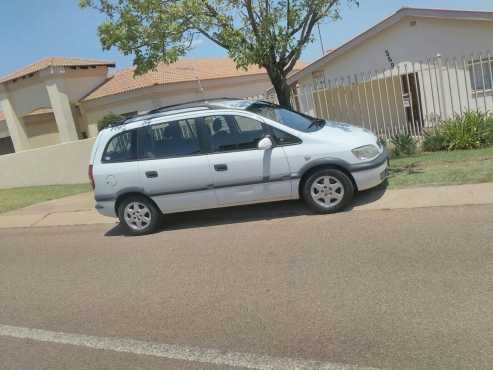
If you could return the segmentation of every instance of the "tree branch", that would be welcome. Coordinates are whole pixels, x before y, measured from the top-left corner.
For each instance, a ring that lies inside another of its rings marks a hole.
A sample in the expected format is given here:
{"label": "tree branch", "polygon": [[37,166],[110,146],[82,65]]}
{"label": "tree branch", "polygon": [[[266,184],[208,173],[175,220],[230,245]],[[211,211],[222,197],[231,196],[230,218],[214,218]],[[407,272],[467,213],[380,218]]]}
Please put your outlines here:
{"label": "tree branch", "polygon": [[228,46],[221,42],[216,38],[211,35],[204,30],[200,28],[196,27],[197,31],[211,41],[217,45],[227,50],[228,50]]}
{"label": "tree branch", "polygon": [[258,42],[260,39],[259,31],[258,30],[258,26],[256,22],[255,15],[254,16],[252,1],[250,0],[244,0],[244,5],[247,11],[248,17],[249,22],[252,28],[255,38]]}

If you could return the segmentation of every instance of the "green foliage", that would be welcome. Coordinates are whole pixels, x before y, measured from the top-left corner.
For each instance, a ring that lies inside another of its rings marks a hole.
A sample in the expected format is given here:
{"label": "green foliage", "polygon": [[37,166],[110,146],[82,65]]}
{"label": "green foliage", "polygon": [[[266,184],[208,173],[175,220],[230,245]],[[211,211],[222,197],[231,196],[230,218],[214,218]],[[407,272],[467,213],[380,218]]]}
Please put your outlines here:
{"label": "green foliage", "polygon": [[404,133],[393,136],[390,140],[393,146],[392,153],[393,157],[399,157],[405,155],[412,155],[416,153],[417,149],[417,144],[415,139],[408,133]]}
{"label": "green foliage", "polygon": [[109,113],[100,119],[97,124],[98,130],[99,131],[100,131],[112,124],[115,124],[122,121],[124,118],[123,116],[113,113]]}
{"label": "green foliage", "polygon": [[290,90],[286,80],[306,45],[313,41],[312,33],[315,25],[326,18],[339,19],[342,1],[358,5],[358,0],[242,0],[183,0],[179,1],[163,0],[78,0],[82,8],[95,8],[107,17],[98,28],[99,37],[105,50],[115,47],[125,55],[133,55],[137,75],[154,69],[159,62],[172,63],[192,49],[196,37],[204,37],[227,51],[229,55],[236,63],[238,68],[245,68],[251,64],[266,68],[281,104],[290,106]]}
{"label": "green foliage", "polygon": [[493,145],[493,116],[488,114],[473,112],[468,112],[462,116],[458,116],[444,122],[439,126],[430,132],[426,134],[423,144],[423,148],[427,151],[448,150],[471,149],[475,149]]}
{"label": "green foliage", "polygon": [[389,147],[388,146],[388,144],[386,138],[382,136],[379,136],[378,139],[378,144],[385,148]]}
{"label": "green foliage", "polygon": [[424,138],[422,144],[423,151],[430,152],[445,150],[447,150],[447,139],[438,128],[436,128],[429,131],[425,132]]}

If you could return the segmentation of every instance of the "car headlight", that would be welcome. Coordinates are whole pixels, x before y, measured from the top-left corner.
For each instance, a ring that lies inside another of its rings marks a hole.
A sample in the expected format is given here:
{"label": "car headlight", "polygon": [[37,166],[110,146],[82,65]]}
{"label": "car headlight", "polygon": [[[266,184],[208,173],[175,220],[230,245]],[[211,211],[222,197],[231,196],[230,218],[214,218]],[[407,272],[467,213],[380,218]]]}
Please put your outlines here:
{"label": "car headlight", "polygon": [[358,159],[363,160],[371,159],[375,157],[379,154],[379,152],[378,148],[374,145],[364,145],[366,146],[359,147],[352,150],[352,152]]}

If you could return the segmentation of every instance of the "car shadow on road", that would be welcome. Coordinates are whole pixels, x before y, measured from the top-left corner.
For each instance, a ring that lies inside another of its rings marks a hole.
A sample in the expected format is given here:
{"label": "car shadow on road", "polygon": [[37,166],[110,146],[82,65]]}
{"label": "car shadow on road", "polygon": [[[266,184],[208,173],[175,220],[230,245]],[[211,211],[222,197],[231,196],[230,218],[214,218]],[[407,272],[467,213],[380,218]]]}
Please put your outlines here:
{"label": "car shadow on road", "polygon": [[[286,218],[301,216],[306,216],[317,215],[317,213],[311,210],[300,200],[286,201],[220,208],[206,210],[187,212],[164,215],[162,224],[155,233],[166,231],[221,225]],[[373,189],[357,193],[352,205],[343,212],[351,212],[353,208],[376,201],[384,195],[387,187],[387,182]],[[126,234],[121,226],[117,225],[105,233],[105,236],[123,236]]]}

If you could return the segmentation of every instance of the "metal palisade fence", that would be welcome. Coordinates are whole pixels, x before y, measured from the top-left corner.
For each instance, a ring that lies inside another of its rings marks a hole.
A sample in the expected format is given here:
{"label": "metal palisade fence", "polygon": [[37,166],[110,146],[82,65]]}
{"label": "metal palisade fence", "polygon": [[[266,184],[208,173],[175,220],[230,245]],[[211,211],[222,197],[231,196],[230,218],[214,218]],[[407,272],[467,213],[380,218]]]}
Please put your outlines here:
{"label": "metal palisade fence", "polygon": [[293,91],[292,102],[295,109],[304,113],[331,120],[347,122],[367,128],[382,137],[388,138],[401,133],[408,133],[414,136],[421,136],[425,131],[438,125],[446,120],[470,111],[485,112],[493,112],[493,60],[489,51],[461,57],[443,57],[439,55],[415,62],[401,62],[391,68],[339,77],[330,76],[326,73],[313,74],[309,83],[300,83]]}

